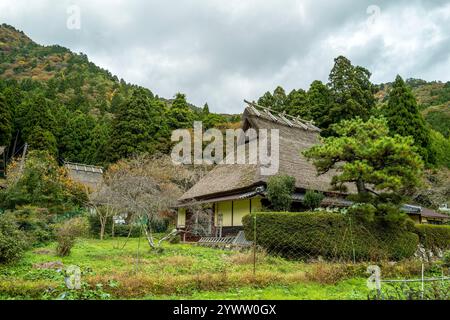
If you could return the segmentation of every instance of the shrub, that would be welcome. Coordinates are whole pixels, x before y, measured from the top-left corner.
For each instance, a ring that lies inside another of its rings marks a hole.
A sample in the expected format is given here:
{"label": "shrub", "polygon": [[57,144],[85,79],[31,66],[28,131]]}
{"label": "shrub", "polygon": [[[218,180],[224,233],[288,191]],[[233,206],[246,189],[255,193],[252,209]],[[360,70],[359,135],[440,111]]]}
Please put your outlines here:
{"label": "shrub", "polygon": [[11,216],[2,214],[0,216],[0,264],[5,263],[9,263],[19,259],[22,255],[27,246],[26,238],[24,233],[20,230],[19,230],[17,225]]}
{"label": "shrub", "polygon": [[25,232],[27,239],[28,243],[33,246],[47,243],[55,239],[54,231],[51,227],[51,217],[49,214],[47,209],[30,206],[25,206],[13,211],[8,213],[18,226],[19,229]]}
{"label": "shrub", "polygon": [[292,194],[295,188],[295,178],[285,175],[278,175],[270,177],[267,183],[267,197],[271,204],[272,208],[276,211],[287,211],[290,209],[292,202]]}
{"label": "shrub", "polygon": [[450,267],[450,251],[446,251],[443,256],[443,263],[446,267]]}
{"label": "shrub", "polygon": [[57,161],[45,151],[33,150],[28,154],[26,164],[23,170],[19,170],[19,163],[15,161],[11,162],[8,167],[8,187],[4,191],[0,193],[0,205],[5,208],[14,209],[21,206],[28,205],[43,207],[48,208],[51,212],[60,213],[71,207],[76,207],[84,204],[87,200],[87,195],[85,190],[80,184],[73,181],[69,178],[67,170],[59,167]]}
{"label": "shrub", "polygon": [[170,239],[169,243],[173,244],[177,244],[181,243],[181,235],[178,234],[176,235],[172,238]]}
{"label": "shrub", "polygon": [[450,250],[450,226],[444,225],[419,224],[415,226],[416,231],[419,236],[421,244],[428,250],[434,253],[438,253],[440,251]]}
{"label": "shrub", "polygon": [[[388,224],[376,221],[369,223],[363,223],[353,220],[347,215],[321,212],[293,213],[267,213],[256,213],[256,242],[270,253],[278,254],[290,258],[313,258],[322,257],[326,259],[361,260],[388,259],[398,260],[413,256],[417,248],[419,239],[417,235],[403,227],[394,227]],[[253,239],[253,215],[242,218],[247,239]]]}
{"label": "shrub", "polygon": [[324,197],[323,193],[319,192],[316,192],[312,190],[308,190],[305,194],[304,201],[304,205],[311,210],[312,210],[319,207]]}
{"label": "shrub", "polygon": [[58,242],[56,250],[59,256],[66,256],[70,255],[70,252],[75,243],[76,238],[86,234],[88,226],[87,227],[87,222],[83,217],[78,217],[66,221],[61,224],[57,227],[57,242]]}
{"label": "shrub", "polygon": [[[129,224],[121,225],[117,224],[114,228],[114,235],[118,237],[127,237],[130,233],[130,237],[131,237],[135,238],[140,236],[141,234],[140,226],[139,225],[135,225]],[[131,234],[130,232],[131,229]]]}

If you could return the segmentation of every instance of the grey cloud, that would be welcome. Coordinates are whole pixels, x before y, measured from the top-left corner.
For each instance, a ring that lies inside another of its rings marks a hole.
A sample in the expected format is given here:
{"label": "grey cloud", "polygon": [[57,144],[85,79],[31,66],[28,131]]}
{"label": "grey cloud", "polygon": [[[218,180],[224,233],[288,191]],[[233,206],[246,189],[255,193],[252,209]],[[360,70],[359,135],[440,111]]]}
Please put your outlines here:
{"label": "grey cloud", "polygon": [[[67,0],[61,1],[39,0],[31,2],[23,0],[2,0],[0,7],[0,19],[21,29],[38,42],[46,44],[60,44],[85,53],[96,63],[128,81],[146,86],[159,95],[169,97],[178,91],[185,92],[193,103],[200,105],[208,101],[212,110],[219,112],[241,112],[243,98],[253,99],[280,84],[288,90],[300,87],[307,88],[314,79],[326,80],[335,56],[345,53],[353,62],[369,68],[375,81],[391,81],[399,71],[417,77],[434,77],[438,80],[449,80],[442,70],[450,67],[448,38],[437,41],[424,50],[412,48],[402,52],[408,41],[425,42],[429,40],[420,25],[405,36],[406,29],[402,34],[398,19],[409,19],[403,13],[408,10],[427,28],[448,33],[450,4],[446,1],[372,1],[350,0],[337,1],[253,0],[240,1],[232,0],[140,1],[136,0],[124,1]],[[66,7],[74,3],[82,9],[82,29],[74,31],[66,28]],[[370,15],[365,11],[370,4],[380,7],[382,24],[364,32],[365,22]],[[402,64],[402,55],[412,56]]]}

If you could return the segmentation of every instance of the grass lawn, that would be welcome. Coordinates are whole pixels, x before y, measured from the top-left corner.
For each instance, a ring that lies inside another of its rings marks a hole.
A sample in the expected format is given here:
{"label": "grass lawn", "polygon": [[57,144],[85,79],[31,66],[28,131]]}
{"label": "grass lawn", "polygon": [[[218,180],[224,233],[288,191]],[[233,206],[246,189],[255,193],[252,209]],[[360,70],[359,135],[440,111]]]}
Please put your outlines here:
{"label": "grass lawn", "polygon": [[[238,252],[207,248],[189,244],[165,244],[163,252],[151,251],[144,239],[132,239],[123,247],[124,239],[111,239],[107,240],[81,239],[75,245],[70,256],[62,258],[55,255],[54,251],[56,244],[51,244],[45,247],[35,248],[27,252],[22,260],[12,265],[0,267],[0,299],[54,299],[60,297],[82,299],[366,299],[368,291],[366,284],[365,265],[337,265],[322,263],[306,263],[258,254],[257,273],[253,274],[253,255],[248,252]],[[74,293],[65,289],[63,272],[56,269],[42,269],[42,263],[59,262],[65,266],[76,265],[80,267],[82,272],[83,290]],[[402,273],[407,272],[403,266]]]}

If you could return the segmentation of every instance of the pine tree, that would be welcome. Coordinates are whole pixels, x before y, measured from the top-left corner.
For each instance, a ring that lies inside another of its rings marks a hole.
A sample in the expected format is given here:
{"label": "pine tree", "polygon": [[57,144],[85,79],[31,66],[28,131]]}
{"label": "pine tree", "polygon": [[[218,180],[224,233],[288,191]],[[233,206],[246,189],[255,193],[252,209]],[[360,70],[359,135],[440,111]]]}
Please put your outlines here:
{"label": "pine tree", "polygon": [[366,210],[359,208],[360,214],[369,214],[374,209],[378,215],[389,221],[398,223],[406,217],[400,213],[399,206],[402,200],[401,196],[406,189],[409,193],[420,184],[423,166],[423,162],[420,156],[415,151],[412,138],[398,135],[390,136],[387,119],[371,117],[366,123],[360,117],[350,120],[345,120],[333,126],[337,136],[324,138],[322,144],[318,144],[303,152],[306,157],[312,160],[319,174],[323,174],[335,170],[335,174],[332,179],[332,184],[339,189],[343,188],[345,183],[354,183],[359,194],[350,196],[353,201],[367,203]]}
{"label": "pine tree", "polygon": [[0,95],[0,146],[8,146],[12,138],[13,122],[11,109],[5,98],[1,93]]}
{"label": "pine tree", "polygon": [[420,154],[425,162],[430,163],[435,163],[435,158],[430,143],[430,135],[429,130],[421,114],[420,114],[417,102],[411,90],[400,76],[397,75],[390,92],[387,106],[384,109],[384,114],[388,121],[389,128],[392,135],[397,134],[404,136],[411,136],[414,140],[415,145],[418,149]]}

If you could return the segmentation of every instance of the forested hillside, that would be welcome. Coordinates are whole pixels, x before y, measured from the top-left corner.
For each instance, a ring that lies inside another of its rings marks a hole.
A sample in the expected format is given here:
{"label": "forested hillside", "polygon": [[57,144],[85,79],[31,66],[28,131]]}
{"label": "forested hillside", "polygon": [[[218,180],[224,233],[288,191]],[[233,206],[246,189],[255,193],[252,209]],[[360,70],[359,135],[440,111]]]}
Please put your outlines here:
{"label": "forested hillside", "polygon": [[189,103],[184,94],[176,94],[173,98],[165,99],[153,94],[150,90],[127,83],[89,61],[86,55],[74,53],[60,46],[42,46],[34,42],[22,32],[4,23],[0,28],[0,111],[2,120],[0,145],[10,145],[10,154],[26,141],[32,149],[46,149],[61,160],[94,164],[106,164],[137,152],[166,152],[170,146],[169,135],[171,129],[190,127],[193,120],[203,120],[207,126],[224,125],[231,121],[240,121],[235,117],[218,115],[209,112],[209,107],[198,108]]}
{"label": "forested hillside", "polygon": [[[450,81],[444,83],[439,81],[428,82],[420,79],[407,79],[406,82],[411,88],[413,93],[416,98],[422,114],[428,123],[436,130],[440,132],[447,138],[450,136]],[[385,103],[388,99],[388,93],[392,86],[392,83],[385,83],[378,86],[379,91],[375,94],[380,103]]]}
{"label": "forested hillside", "polygon": [[[46,149],[60,160],[104,165],[136,153],[167,152],[170,148],[170,132],[174,129],[191,127],[194,120],[202,120],[206,128],[214,127],[225,128],[237,126],[240,117],[210,113],[207,103],[201,109],[189,103],[185,95],[178,93],[170,98],[159,97],[148,89],[127,83],[89,61],[86,55],[74,53],[60,46],[42,46],[34,42],[22,32],[4,24],[0,27],[0,112],[3,121],[0,127],[0,145],[8,145],[10,154],[26,141],[32,149]],[[450,83],[430,82],[414,79],[404,81],[400,78],[391,83],[376,85],[370,82],[371,72],[363,67],[355,66],[346,57],[337,57],[327,83],[315,80],[307,91],[300,88],[287,93],[279,86],[272,92],[266,92],[258,101],[259,105],[265,106],[313,121],[323,129],[322,136],[333,135],[332,125],[340,121],[360,117],[367,120],[371,115],[387,117],[393,134],[412,135],[421,156],[428,164],[450,166],[449,138],[450,118]],[[402,117],[395,116],[402,113]]]}

